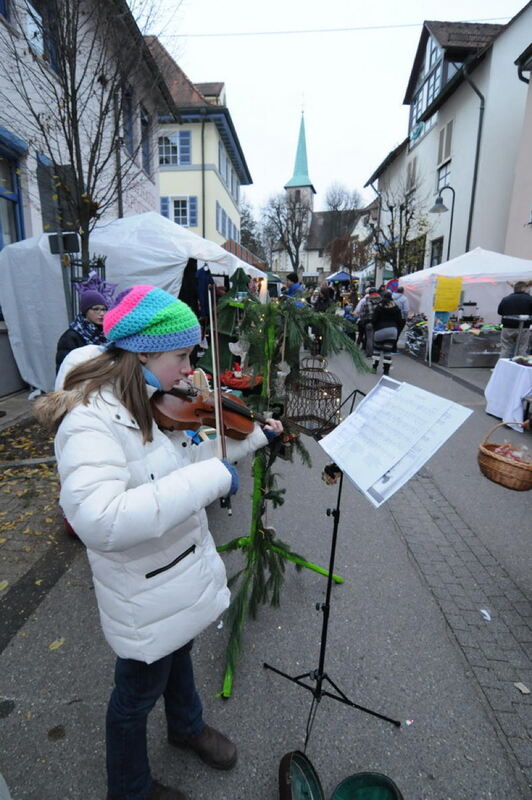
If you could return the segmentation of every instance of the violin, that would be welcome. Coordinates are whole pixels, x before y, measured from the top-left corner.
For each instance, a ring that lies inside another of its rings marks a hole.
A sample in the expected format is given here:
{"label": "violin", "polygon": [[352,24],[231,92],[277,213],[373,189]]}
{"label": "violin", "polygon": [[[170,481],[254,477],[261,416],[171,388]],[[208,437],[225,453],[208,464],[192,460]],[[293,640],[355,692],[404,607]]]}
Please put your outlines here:
{"label": "violin", "polygon": [[[166,430],[196,430],[202,426],[215,427],[215,409],[213,392],[205,392],[190,385],[185,388],[173,387],[169,392],[157,391],[152,395],[150,401],[154,418],[158,426]],[[223,412],[224,433],[230,438],[237,440],[244,440],[253,430],[255,421],[264,426],[267,422],[265,417],[249,408],[240,398],[226,393],[221,394]]]}

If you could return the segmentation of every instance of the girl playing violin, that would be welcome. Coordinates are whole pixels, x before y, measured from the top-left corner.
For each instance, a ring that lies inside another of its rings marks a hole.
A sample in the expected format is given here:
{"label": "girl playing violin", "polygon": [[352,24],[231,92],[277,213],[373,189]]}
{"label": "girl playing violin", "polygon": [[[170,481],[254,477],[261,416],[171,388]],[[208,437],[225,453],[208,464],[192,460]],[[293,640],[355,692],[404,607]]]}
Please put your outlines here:
{"label": "girl playing violin", "polygon": [[199,321],[186,304],[159,288],[135,285],[105,316],[103,326],[109,344],[104,351],[93,345],[77,349],[67,356],[58,379],[66,375],[63,388],[37,401],[39,418],[56,427],[55,448],[61,482],[60,502],[67,518],[87,548],[104,635],[116,654],[115,686],[109,701],[106,724],[108,800],[186,800],[183,792],[166,787],[152,778],[147,755],[146,726],[148,713],[163,694],[169,743],[195,751],[206,764],[219,769],[231,769],[237,760],[236,747],[227,737],[204,723],[201,702],[195,687],[190,652],[193,638],[225,611],[229,601],[225,570],[208,529],[205,506],[238,489],[238,473],[230,462],[262,447],[282,432],[282,424],[270,418],[262,431],[257,424],[245,440],[228,442],[228,461],[217,459],[213,440],[192,446],[185,433],[163,433],[153,422],[149,396],[157,390],[167,391],[190,373],[189,355],[200,339]]}

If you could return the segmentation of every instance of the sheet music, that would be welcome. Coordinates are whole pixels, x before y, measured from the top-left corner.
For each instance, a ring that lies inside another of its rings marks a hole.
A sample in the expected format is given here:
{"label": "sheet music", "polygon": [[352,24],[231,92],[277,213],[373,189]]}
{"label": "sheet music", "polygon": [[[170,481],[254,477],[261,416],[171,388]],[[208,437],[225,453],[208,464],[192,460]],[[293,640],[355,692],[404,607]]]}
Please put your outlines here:
{"label": "sheet music", "polygon": [[322,447],[360,491],[378,508],[409,480],[470,415],[472,411],[451,401],[407,383],[400,383],[389,378],[383,378],[348,418],[319,442]]}

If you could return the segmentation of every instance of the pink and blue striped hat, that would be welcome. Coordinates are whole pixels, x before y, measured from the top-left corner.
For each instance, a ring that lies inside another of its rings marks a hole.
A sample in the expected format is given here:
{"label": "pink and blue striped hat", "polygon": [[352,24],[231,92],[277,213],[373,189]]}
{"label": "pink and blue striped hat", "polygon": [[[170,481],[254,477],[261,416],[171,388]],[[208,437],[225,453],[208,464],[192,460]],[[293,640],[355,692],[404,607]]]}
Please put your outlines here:
{"label": "pink and blue striped hat", "polygon": [[136,352],[162,352],[190,347],[200,343],[200,326],[197,318],[189,306],[162,289],[148,285],[138,285],[131,288],[114,308],[110,309],[105,315],[103,322],[103,331],[109,343],[121,349]]}

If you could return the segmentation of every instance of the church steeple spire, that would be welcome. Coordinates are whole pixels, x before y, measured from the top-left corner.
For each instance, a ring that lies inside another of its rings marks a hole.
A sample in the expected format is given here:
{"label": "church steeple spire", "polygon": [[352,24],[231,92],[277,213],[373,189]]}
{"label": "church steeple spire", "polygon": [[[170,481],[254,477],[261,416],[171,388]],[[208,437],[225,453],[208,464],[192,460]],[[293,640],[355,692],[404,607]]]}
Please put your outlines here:
{"label": "church steeple spire", "polygon": [[296,156],[293,175],[289,182],[285,185],[285,189],[296,189],[309,188],[314,195],[316,193],[308,174],[308,168],[306,144],[304,117],[302,112],[299,134]]}

